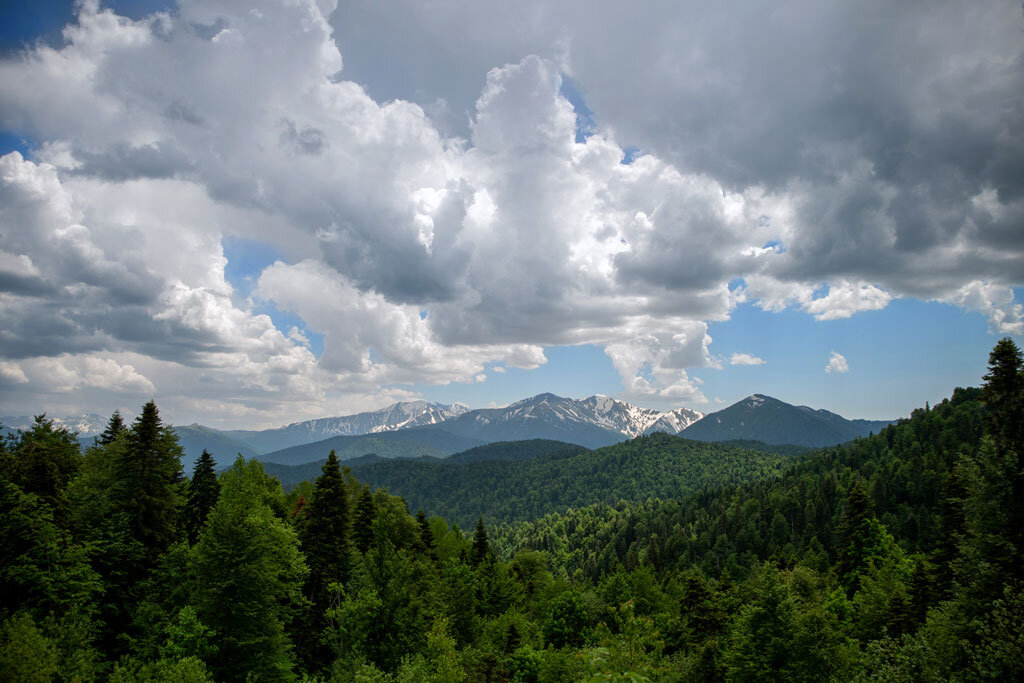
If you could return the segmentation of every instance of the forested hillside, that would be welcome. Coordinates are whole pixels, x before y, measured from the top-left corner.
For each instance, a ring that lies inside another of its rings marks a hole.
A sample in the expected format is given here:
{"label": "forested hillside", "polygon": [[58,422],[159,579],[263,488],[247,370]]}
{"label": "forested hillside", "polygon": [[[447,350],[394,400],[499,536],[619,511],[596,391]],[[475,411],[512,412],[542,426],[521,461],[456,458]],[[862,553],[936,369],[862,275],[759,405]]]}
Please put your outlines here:
{"label": "forested hillside", "polygon": [[[836,555],[841,512],[852,489],[858,484],[867,494],[879,520],[911,553],[934,547],[946,534],[941,521],[947,481],[961,453],[976,451],[983,433],[983,409],[979,401],[980,389],[957,389],[951,398],[932,408],[915,411],[912,418],[887,428],[878,435],[820,451],[790,467],[783,476],[710,489],[688,497],[638,506],[593,506],[500,529],[502,547],[542,549],[569,572],[580,568],[593,577],[617,562],[647,562],[660,572],[695,565],[715,575],[727,567],[733,576],[745,577],[757,562],[773,558],[785,564],[801,561],[825,570]],[[565,534],[565,528],[588,529],[584,534]],[[573,539],[585,545],[571,546]]]}
{"label": "forested hillside", "polygon": [[[218,477],[211,457],[201,457],[188,479],[182,477],[180,444],[150,402],[130,426],[115,415],[96,444],[82,452],[74,433],[43,420],[1,443],[0,461],[0,680],[225,681],[503,681],[1020,680],[1024,673],[1024,376],[1019,349],[1006,338],[994,348],[982,389],[965,389],[872,437],[789,460],[783,469],[743,470],[758,459],[748,451],[654,435],[595,452],[548,455],[524,462],[474,462],[450,467],[542,465],[548,475],[577,458],[602,465],[588,484],[600,498],[600,471],[613,470],[639,494],[687,476],[674,459],[696,470],[685,496],[610,506],[589,506],[529,522],[488,528],[481,520],[468,535],[438,516],[412,515],[403,500],[361,482],[331,454],[313,483],[286,493],[259,461],[240,458]],[[722,473],[737,480],[724,486],[709,483]],[[577,495],[569,476],[556,490]],[[542,487],[541,475],[522,482]]]}
{"label": "forested hillside", "polygon": [[352,467],[352,474],[360,481],[403,497],[412,509],[420,508],[463,526],[471,525],[481,516],[487,524],[535,519],[549,513],[601,502],[613,504],[621,500],[642,501],[651,498],[677,498],[710,486],[778,475],[792,462],[789,457],[724,445],[695,442],[661,433],[590,451],[579,446],[521,461],[477,461],[454,463],[431,459],[380,460]]}

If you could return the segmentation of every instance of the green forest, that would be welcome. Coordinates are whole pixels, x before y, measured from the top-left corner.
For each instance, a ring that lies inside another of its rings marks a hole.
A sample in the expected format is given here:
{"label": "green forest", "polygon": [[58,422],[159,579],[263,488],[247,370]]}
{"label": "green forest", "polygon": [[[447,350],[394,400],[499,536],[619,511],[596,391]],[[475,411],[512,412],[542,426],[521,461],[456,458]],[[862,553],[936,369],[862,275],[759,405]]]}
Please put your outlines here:
{"label": "green forest", "polygon": [[[456,465],[419,461],[398,480],[398,463],[378,460],[350,470],[331,452],[314,480],[286,491],[258,460],[240,458],[220,473],[208,453],[184,473],[181,446],[151,401],[130,425],[115,412],[102,436],[83,451],[75,435],[40,416],[32,428],[7,437],[0,449],[0,681],[382,681],[819,681],[1020,680],[1024,675],[1024,368],[1020,349],[1008,337],[995,344],[980,388],[957,388],[951,397],[865,439],[796,455],[653,435],[604,449],[558,451],[523,460],[477,461]],[[454,477],[446,468],[464,468],[474,476]]]}
{"label": "green forest", "polygon": [[[592,504],[682,497],[711,485],[732,483],[780,475],[792,461],[791,457],[718,443],[697,442],[659,433],[591,451],[577,446],[545,453],[526,441],[518,459],[508,458],[514,449],[503,443],[492,453],[503,460],[476,460],[484,447],[453,455],[454,463],[433,458],[411,459],[379,459],[351,464],[352,475],[375,489],[383,487],[405,499],[412,510],[420,508],[467,528],[482,517],[485,524],[531,520],[553,513]],[[311,496],[311,485],[300,486],[301,495]]]}

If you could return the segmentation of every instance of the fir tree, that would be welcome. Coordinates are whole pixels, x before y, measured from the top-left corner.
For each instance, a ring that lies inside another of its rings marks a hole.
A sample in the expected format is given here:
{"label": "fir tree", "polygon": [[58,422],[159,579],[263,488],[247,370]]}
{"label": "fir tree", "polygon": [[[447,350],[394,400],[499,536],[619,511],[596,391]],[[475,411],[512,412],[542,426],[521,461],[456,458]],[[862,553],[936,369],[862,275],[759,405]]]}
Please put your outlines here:
{"label": "fir tree", "polygon": [[369,486],[364,486],[360,493],[359,500],[357,504],[353,530],[353,536],[356,546],[360,553],[365,554],[374,543],[373,523],[376,515],[375,504]]}
{"label": "fir tree", "polygon": [[29,430],[18,432],[17,436],[10,437],[9,449],[0,458],[0,468],[4,477],[26,493],[37,495],[43,503],[49,505],[59,526],[66,526],[68,510],[65,491],[72,478],[81,468],[82,458],[76,433],[62,427],[58,427],[43,415],[38,415]]}
{"label": "fir tree", "polygon": [[419,543],[421,552],[433,560],[436,560],[436,546],[433,534],[424,511],[421,509],[417,511],[416,519],[419,530]]}
{"label": "fir tree", "polygon": [[329,606],[329,588],[332,583],[345,584],[349,581],[351,545],[349,535],[349,517],[347,493],[336,454],[332,449],[322,469],[322,475],[316,480],[311,500],[302,511],[304,518],[299,533],[300,542],[310,570],[305,586],[305,593],[311,602],[312,612],[311,618],[307,620],[312,627],[310,637],[304,641],[303,654],[324,666],[329,664],[330,651],[325,648],[317,648],[314,644],[317,636],[326,625],[324,614]]}
{"label": "fir tree", "polygon": [[1006,337],[997,342],[989,356],[988,371],[984,377],[985,383],[983,387],[981,399],[989,410],[988,423],[989,431],[1000,446],[1022,450],[1024,438],[1024,375],[1021,370],[1024,361],[1020,350],[1010,338]]}
{"label": "fir tree", "polygon": [[872,528],[871,521],[875,519],[873,505],[870,499],[864,490],[860,480],[856,480],[850,490],[838,531],[838,564],[836,568],[840,580],[851,595],[856,589],[858,576],[866,564],[871,542]]}
{"label": "fir tree", "polygon": [[284,627],[295,616],[297,606],[301,601],[301,588],[307,572],[294,530],[275,515],[269,504],[270,498],[281,496],[280,485],[266,475],[259,461],[245,461],[240,455],[233,467],[223,474],[221,495],[190,554],[190,566],[194,580],[192,602],[202,624],[217,633],[217,653],[209,662],[217,680],[229,681],[262,680],[289,680],[294,678],[290,642]]}
{"label": "fir tree", "polygon": [[185,513],[186,532],[190,543],[195,543],[207,515],[216,503],[220,492],[220,487],[215,470],[215,463],[211,454],[205,448],[194,466],[193,475],[188,485],[187,494],[187,507]]}
{"label": "fir tree", "polygon": [[473,566],[478,566],[491,555],[491,550],[487,534],[481,517],[479,517],[474,535],[470,559]]}
{"label": "fir tree", "polygon": [[119,509],[127,513],[130,534],[145,547],[147,562],[151,565],[175,538],[177,529],[176,513],[179,504],[178,483],[181,477],[181,448],[173,431],[163,425],[156,404],[150,400],[145,406],[126,437],[126,447],[118,452],[115,468],[115,489],[113,493]]}
{"label": "fir tree", "polygon": [[127,429],[119,410],[115,410],[110,419],[103,433],[98,438],[99,445],[108,445],[118,438]]}

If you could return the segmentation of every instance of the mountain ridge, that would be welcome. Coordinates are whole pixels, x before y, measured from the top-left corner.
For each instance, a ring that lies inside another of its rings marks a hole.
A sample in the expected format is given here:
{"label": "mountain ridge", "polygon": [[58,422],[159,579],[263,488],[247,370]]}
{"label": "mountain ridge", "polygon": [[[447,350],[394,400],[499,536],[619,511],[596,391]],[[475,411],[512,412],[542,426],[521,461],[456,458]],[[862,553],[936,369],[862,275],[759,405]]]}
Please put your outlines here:
{"label": "mountain ridge", "polygon": [[877,432],[896,420],[850,420],[827,410],[793,405],[763,394],[753,394],[719,411],[706,415],[686,428],[680,435],[690,439],[713,442],[735,440],[755,440],[770,444],[790,444],[812,447],[822,447],[835,445]]}

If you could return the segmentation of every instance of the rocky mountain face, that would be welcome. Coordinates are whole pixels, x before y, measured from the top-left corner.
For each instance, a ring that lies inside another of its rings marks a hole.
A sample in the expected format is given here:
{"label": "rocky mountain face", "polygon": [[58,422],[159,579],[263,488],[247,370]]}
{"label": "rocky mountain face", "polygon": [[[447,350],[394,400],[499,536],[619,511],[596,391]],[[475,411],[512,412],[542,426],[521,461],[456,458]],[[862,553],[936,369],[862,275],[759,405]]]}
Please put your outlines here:
{"label": "rocky mountain face", "polygon": [[664,412],[642,408],[605,396],[597,395],[582,399],[572,399],[545,393],[500,408],[472,410],[437,426],[451,433],[488,442],[528,439],[553,439],[595,448],[656,431],[664,431],[675,434],[701,416],[698,412],[685,409]]}
{"label": "rocky mountain face", "polygon": [[264,430],[235,430],[223,432],[232,438],[242,442],[259,452],[264,453],[319,441],[337,436],[355,436],[437,424],[458,416],[469,410],[464,404],[444,404],[418,400],[401,402],[379,410],[344,416],[324,418],[292,423],[279,428]]}

